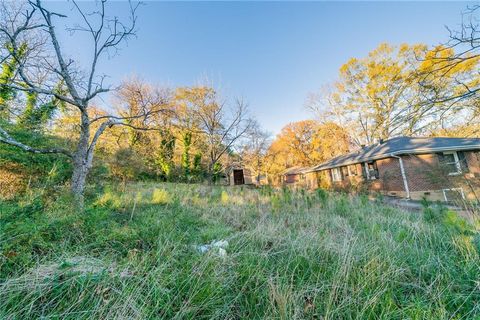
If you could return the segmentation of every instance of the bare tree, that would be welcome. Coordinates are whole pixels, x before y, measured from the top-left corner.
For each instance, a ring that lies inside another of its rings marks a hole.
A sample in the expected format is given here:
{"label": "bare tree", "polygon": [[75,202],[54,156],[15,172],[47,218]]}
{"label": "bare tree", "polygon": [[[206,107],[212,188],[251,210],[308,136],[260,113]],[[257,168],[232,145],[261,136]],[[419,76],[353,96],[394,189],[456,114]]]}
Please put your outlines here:
{"label": "bare tree", "polygon": [[[458,105],[467,100],[478,111],[479,107],[477,98],[480,91],[480,72],[478,68],[480,60],[480,5],[469,6],[462,14],[462,19],[459,30],[454,30],[447,27],[449,34],[449,40],[445,43],[439,45],[432,50],[430,56],[422,61],[431,60],[429,66],[420,71],[421,80],[420,83],[425,90],[423,92],[426,104],[435,105],[444,104],[444,113],[453,108],[459,108]],[[446,82],[449,86],[450,90],[442,90]]]}
{"label": "bare tree", "polygon": [[149,102],[143,105],[136,114],[92,116],[89,112],[96,98],[114,89],[104,83],[106,76],[98,73],[98,66],[102,58],[116,53],[120,45],[135,35],[138,4],[129,3],[129,20],[123,23],[117,16],[109,17],[106,11],[106,0],[98,1],[96,10],[92,12],[85,12],[76,1],[72,1],[74,12],[80,17],[81,23],[67,28],[69,33],[86,33],[91,41],[91,53],[92,59],[89,65],[81,68],[76,61],[66,55],[58,36],[58,20],[68,18],[63,14],[49,10],[40,0],[31,0],[18,7],[8,2],[3,2],[0,9],[0,39],[2,43],[0,54],[0,62],[13,58],[18,66],[13,77],[7,86],[16,90],[26,92],[33,92],[39,95],[53,97],[77,109],[80,134],[72,151],[58,148],[46,149],[38,149],[33,146],[28,146],[16,140],[4,129],[0,129],[0,142],[15,146],[27,152],[40,153],[58,153],[68,156],[73,161],[73,171],[71,185],[71,190],[82,205],[86,178],[91,167],[95,148],[99,139],[106,129],[115,125],[125,125],[137,129],[133,123],[133,119],[146,119],[163,109],[163,105]]}
{"label": "bare tree", "polygon": [[261,176],[262,172],[266,172],[265,168],[266,156],[269,147],[271,143],[271,134],[267,132],[262,130],[258,122],[253,121],[251,126],[248,131],[247,131],[240,147],[240,152],[241,158],[243,163],[249,166],[254,172],[256,179],[257,184],[260,184]]}
{"label": "bare tree", "polygon": [[248,115],[246,104],[241,100],[237,99],[233,105],[228,105],[226,101],[220,101],[215,90],[211,88],[201,87],[191,89],[192,102],[191,109],[194,118],[197,124],[196,126],[200,132],[205,138],[207,146],[208,160],[208,173],[210,177],[210,181],[213,182],[215,167],[219,162],[222,156],[231,151],[234,146],[247,132],[251,128],[253,121]]}

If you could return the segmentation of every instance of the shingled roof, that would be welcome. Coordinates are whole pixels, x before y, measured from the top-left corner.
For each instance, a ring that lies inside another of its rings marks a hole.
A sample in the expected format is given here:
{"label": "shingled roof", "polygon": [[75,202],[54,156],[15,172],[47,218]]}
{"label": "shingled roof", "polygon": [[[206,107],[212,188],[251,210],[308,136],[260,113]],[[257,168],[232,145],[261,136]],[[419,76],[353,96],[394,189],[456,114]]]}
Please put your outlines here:
{"label": "shingled roof", "polygon": [[356,151],[336,157],[319,165],[312,167],[309,172],[322,170],[363,162],[385,158],[398,155],[411,154],[417,154],[435,152],[459,150],[465,150],[480,149],[480,138],[463,138],[433,137],[429,138],[423,137],[411,137],[402,136],[395,137],[373,145],[364,147]]}

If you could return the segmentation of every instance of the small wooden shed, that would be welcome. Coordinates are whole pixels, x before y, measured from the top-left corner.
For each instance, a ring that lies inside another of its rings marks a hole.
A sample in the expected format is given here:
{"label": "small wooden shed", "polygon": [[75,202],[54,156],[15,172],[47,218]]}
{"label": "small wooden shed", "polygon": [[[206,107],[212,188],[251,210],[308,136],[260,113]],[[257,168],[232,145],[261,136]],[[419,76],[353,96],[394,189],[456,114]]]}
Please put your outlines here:
{"label": "small wooden shed", "polygon": [[250,169],[247,168],[242,166],[233,166],[227,171],[228,179],[229,183],[228,184],[232,186],[237,185],[251,185],[255,184],[255,180]]}

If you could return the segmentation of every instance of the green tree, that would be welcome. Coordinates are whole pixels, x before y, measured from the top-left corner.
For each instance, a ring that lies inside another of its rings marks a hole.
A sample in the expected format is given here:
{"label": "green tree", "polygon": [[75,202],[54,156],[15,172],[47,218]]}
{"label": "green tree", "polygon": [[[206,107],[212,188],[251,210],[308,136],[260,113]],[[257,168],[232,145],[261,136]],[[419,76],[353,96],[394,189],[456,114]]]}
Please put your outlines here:
{"label": "green tree", "polygon": [[23,111],[20,115],[17,124],[24,128],[35,131],[40,131],[44,130],[47,122],[52,119],[53,116],[59,105],[59,101],[54,98],[49,101],[45,103],[38,103],[38,95],[34,92],[26,92],[25,94],[26,96],[25,107]]}
{"label": "green tree", "polygon": [[196,181],[201,181],[202,177],[202,168],[201,164],[202,158],[202,154],[200,153],[196,153],[194,156],[193,163],[192,174]]}
{"label": "green tree", "polygon": [[172,133],[168,130],[164,130],[161,134],[161,138],[160,147],[157,153],[157,156],[155,162],[158,167],[159,167],[160,171],[160,175],[166,180],[170,180],[172,176],[172,172],[174,165],[173,161],[175,146],[175,138]]}
{"label": "green tree", "polygon": [[[9,57],[3,62],[2,67],[2,71],[0,75],[0,119],[8,121],[10,120],[9,104],[16,98],[18,91],[8,85],[15,79],[15,74],[18,69],[19,65],[17,58],[12,54],[14,53],[13,48],[11,44],[6,44],[6,52]],[[27,48],[26,42],[22,42],[19,46],[17,53],[19,59],[22,59],[25,55]]]}

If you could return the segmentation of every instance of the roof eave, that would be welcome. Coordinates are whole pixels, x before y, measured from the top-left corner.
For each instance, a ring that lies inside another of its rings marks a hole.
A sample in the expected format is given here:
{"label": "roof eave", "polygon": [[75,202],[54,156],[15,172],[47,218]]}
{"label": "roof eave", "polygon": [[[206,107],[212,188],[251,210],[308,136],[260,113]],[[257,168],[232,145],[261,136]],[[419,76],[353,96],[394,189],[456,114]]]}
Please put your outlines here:
{"label": "roof eave", "polygon": [[409,149],[399,150],[391,153],[378,155],[379,156],[374,156],[365,158],[355,161],[346,162],[341,164],[333,165],[324,167],[318,166],[320,168],[313,168],[310,172],[321,171],[339,167],[356,164],[368,161],[378,160],[391,157],[400,155],[415,154],[420,154],[436,152],[442,151],[446,151],[469,150],[480,149],[480,145],[470,145],[468,146],[454,146],[434,148],[413,149]]}

